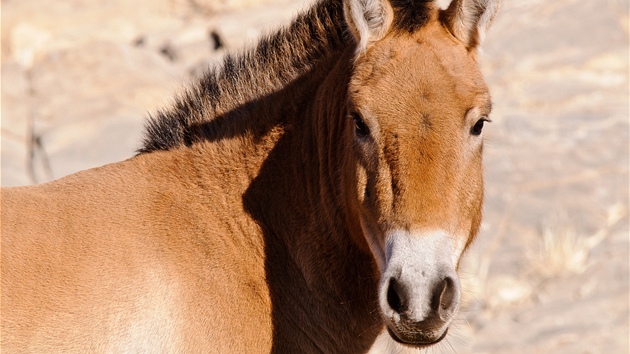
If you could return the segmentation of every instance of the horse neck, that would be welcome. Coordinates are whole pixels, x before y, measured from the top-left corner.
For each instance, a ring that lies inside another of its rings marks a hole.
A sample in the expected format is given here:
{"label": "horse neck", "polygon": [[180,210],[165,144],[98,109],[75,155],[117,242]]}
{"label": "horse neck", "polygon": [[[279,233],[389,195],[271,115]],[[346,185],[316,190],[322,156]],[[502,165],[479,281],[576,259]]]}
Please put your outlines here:
{"label": "horse neck", "polygon": [[275,122],[262,130],[271,139],[264,144],[274,146],[259,157],[261,165],[256,167],[257,175],[246,193],[246,197],[256,195],[256,199],[248,199],[263,219],[263,224],[273,228],[274,232],[283,237],[292,250],[300,249],[301,234],[317,231],[318,238],[308,240],[307,248],[312,248],[315,243],[323,243],[322,247],[337,247],[344,252],[349,248],[368,252],[368,246],[357,242],[360,226],[356,211],[355,175],[351,170],[351,142],[347,141],[346,92],[350,74],[354,49],[349,46],[339,50],[308,73],[288,86],[279,95],[257,103],[252,109],[258,117]]}
{"label": "horse neck", "polygon": [[[235,95],[246,100],[245,104],[227,100],[211,120],[189,125],[187,131],[201,137],[202,142],[192,144],[202,150],[211,149],[219,153],[198,153],[195,162],[202,180],[216,181],[217,169],[229,168],[222,165],[247,166],[237,176],[232,169],[219,176],[234,176],[232,181],[238,184],[249,181],[243,192],[235,193],[242,199],[244,211],[261,227],[267,278],[274,303],[285,305],[275,311],[289,314],[289,318],[310,318],[316,324],[329,326],[323,329],[314,325],[303,333],[353,335],[336,340],[338,348],[347,347],[349,352],[356,351],[371,342],[379,329],[379,319],[365,314],[375,314],[377,277],[376,267],[366,245],[361,245],[362,236],[353,195],[354,173],[348,169],[350,144],[345,139],[348,128],[345,105],[349,78],[355,49],[351,43],[343,38],[341,0],[323,0],[303,20],[298,19],[289,31],[299,30],[319,32],[322,21],[306,20],[311,16],[326,18],[326,38],[317,35],[299,36],[304,41],[289,49],[275,48],[269,60],[276,55],[298,55],[287,67],[265,67],[265,61],[258,62],[254,68],[260,76],[286,74],[283,85],[250,99],[245,95]],[[248,86],[256,87],[256,73],[249,72]],[[344,323],[327,318],[332,313]],[[260,55],[260,47],[253,55]],[[273,316],[281,319],[283,313]],[[286,333],[296,333],[289,328]]]}
{"label": "horse neck", "polygon": [[[274,136],[273,147],[264,155],[256,176],[250,184],[243,196],[245,210],[262,228],[265,247],[266,271],[273,298],[282,298],[274,302],[284,304],[280,312],[292,313],[290,318],[308,318],[318,325],[303,331],[314,336],[320,331],[353,337],[333,338],[321,342],[333,342],[349,351],[356,351],[371,343],[380,328],[374,309],[376,305],[377,269],[366,245],[362,246],[355,241],[362,238],[358,215],[356,215],[356,193],[352,193],[355,175],[348,164],[351,160],[352,146],[347,133],[346,97],[354,50],[351,45],[323,62],[288,89],[298,101],[280,103],[275,114],[284,117],[277,120],[281,133]],[[336,319],[328,318],[332,312]]]}
{"label": "horse neck", "polygon": [[[220,70],[209,74],[186,95],[176,102],[176,107],[150,123],[143,153],[186,145],[197,151],[194,155],[195,170],[200,171],[197,180],[201,185],[232,175],[233,169],[223,172],[227,165],[237,166],[241,173],[231,181],[238,184],[254,178],[245,195],[258,196],[247,200],[255,219],[286,238],[287,244],[300,243],[294,236],[297,229],[302,233],[318,231],[347,248],[348,239],[336,236],[348,233],[348,220],[353,220],[353,226],[358,227],[358,218],[349,218],[347,211],[347,198],[342,197],[339,188],[348,184],[330,173],[343,169],[339,164],[343,150],[338,145],[341,131],[330,124],[339,123],[337,118],[345,109],[346,88],[354,49],[351,38],[346,33],[343,16],[343,4],[341,0],[320,0],[317,4],[294,20],[290,26],[261,41],[254,50],[226,60]],[[287,227],[286,218],[296,220],[293,229]],[[286,236],[284,230],[293,230]],[[291,250],[299,248],[292,245]]]}

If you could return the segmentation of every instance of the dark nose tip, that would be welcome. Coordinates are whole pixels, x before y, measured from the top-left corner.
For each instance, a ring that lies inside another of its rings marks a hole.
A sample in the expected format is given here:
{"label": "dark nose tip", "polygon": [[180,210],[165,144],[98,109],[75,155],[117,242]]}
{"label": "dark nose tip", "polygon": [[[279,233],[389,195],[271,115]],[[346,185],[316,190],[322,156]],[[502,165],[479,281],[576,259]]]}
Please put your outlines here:
{"label": "dark nose tip", "polygon": [[[430,302],[430,313],[424,313],[424,319],[429,321],[434,320],[448,321],[452,316],[456,310],[459,302],[459,284],[452,276],[447,276],[443,279],[435,283],[432,289],[425,293],[430,297],[412,299],[410,289],[401,281],[395,277],[390,278],[387,293],[387,302],[393,311],[401,315],[405,315],[408,311],[412,301],[421,302],[425,301]],[[408,320],[416,320],[409,317]]]}
{"label": "dark nose tip", "polygon": [[458,283],[451,277],[448,276],[437,284],[433,291],[432,308],[439,316],[444,321],[448,320],[453,314],[457,308],[459,301],[459,292]]}

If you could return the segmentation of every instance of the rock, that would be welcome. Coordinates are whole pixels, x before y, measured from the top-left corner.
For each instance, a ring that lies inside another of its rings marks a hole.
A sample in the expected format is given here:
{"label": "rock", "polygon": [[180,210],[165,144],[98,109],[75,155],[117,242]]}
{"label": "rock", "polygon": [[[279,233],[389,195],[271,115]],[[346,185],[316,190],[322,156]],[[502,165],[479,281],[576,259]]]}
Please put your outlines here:
{"label": "rock", "polygon": [[189,0],[195,8],[210,14],[236,10],[243,10],[244,8],[253,7],[273,6],[279,3],[283,3],[287,5],[293,2],[285,0],[280,1],[276,0]]}
{"label": "rock", "polygon": [[18,63],[10,59],[2,62],[1,69],[2,74],[1,127],[1,141],[0,145],[1,157],[0,183],[4,186],[12,186],[32,183],[27,169],[29,161],[28,151],[30,138],[29,111],[29,87],[26,73]]}
{"label": "rock", "polygon": [[100,166],[110,163],[124,160],[133,157],[140,146],[143,125],[144,123],[142,115],[111,112],[104,112],[97,117],[87,120],[80,120],[59,126],[46,133],[42,138],[42,143],[48,154],[49,163],[51,167],[51,177],[56,178],[86,169]]}
{"label": "rock", "polygon": [[0,140],[0,159],[1,163],[0,170],[0,184],[3,186],[12,186],[27,185],[34,182],[29,177],[29,171],[28,167],[30,158],[28,154],[27,145],[27,140],[6,134],[3,130]]}
{"label": "rock", "polygon": [[1,69],[1,74],[2,78],[1,85],[2,98],[1,103],[1,122],[2,132],[13,136],[18,139],[25,139],[29,135],[28,131],[29,127],[29,109],[30,91],[27,75],[27,73],[19,63],[10,59],[2,62]]}
{"label": "rock", "polygon": [[[80,169],[97,166],[92,161],[97,161],[101,164],[131,157],[138,146],[141,127],[147,113],[168,102],[179,85],[178,79],[184,74],[160,55],[150,50],[127,45],[96,41],[81,48],[71,48],[51,53],[32,70],[32,79],[34,110],[34,134],[41,139],[43,147],[50,154],[53,177],[57,178]],[[97,149],[101,151],[100,159],[92,156],[80,159],[85,165],[78,164],[76,155],[91,152],[94,156]],[[62,166],[65,162],[60,156],[75,156],[67,162],[69,166]],[[115,123],[120,128],[116,133]],[[93,146],[100,143],[99,148]]]}

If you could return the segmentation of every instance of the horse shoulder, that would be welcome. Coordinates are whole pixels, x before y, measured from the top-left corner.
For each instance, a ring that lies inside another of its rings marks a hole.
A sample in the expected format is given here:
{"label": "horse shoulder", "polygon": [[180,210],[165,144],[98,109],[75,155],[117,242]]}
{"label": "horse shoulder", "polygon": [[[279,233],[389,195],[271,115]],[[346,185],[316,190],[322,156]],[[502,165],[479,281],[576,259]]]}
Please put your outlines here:
{"label": "horse shoulder", "polygon": [[[245,316],[258,317],[261,324],[268,323],[269,309],[246,305],[253,300],[269,305],[261,258],[258,263],[238,249],[243,240],[234,237],[231,227],[220,222],[221,214],[212,210],[226,210],[219,201],[200,200],[204,191],[190,191],[191,185],[186,178],[193,173],[182,165],[174,166],[175,157],[155,155],[137,157],[126,161],[83,172],[40,186],[4,189],[1,194],[3,251],[2,268],[3,303],[10,313],[3,313],[11,322],[3,321],[3,338],[29,338],[28,343],[9,342],[23,349],[59,349],[133,351],[170,351],[176,347],[205,348],[217,347],[220,330],[254,331],[237,322]],[[245,223],[253,233],[256,226]],[[265,333],[263,325],[257,333]],[[248,348],[241,345],[234,351]],[[72,332],[81,329],[81,335]]]}

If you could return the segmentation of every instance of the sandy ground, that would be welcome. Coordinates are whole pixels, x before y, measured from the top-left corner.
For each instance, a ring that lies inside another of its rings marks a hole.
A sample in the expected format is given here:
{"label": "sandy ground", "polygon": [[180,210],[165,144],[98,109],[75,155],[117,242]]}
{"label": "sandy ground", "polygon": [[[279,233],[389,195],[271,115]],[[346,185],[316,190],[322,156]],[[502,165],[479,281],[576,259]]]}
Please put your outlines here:
{"label": "sandy ground", "polygon": [[[463,262],[461,272],[465,290],[463,310],[447,340],[425,351],[432,353],[629,353],[629,343],[629,129],[629,1],[523,0],[507,2],[487,38],[480,60],[493,94],[494,110],[485,149],[486,185],[485,217],[478,240]],[[1,182],[3,186],[40,183],[80,170],[131,157],[139,145],[142,125],[147,113],[169,104],[171,96],[209,65],[214,65],[225,52],[255,41],[261,34],[287,21],[310,1],[266,0],[90,0],[2,0]],[[374,347],[374,352],[406,352],[384,338]]]}

